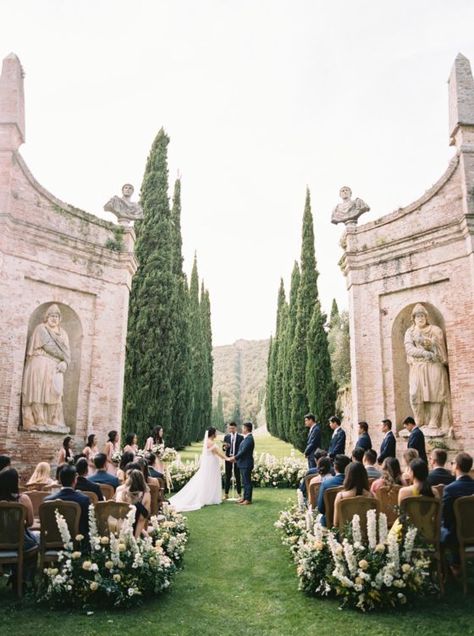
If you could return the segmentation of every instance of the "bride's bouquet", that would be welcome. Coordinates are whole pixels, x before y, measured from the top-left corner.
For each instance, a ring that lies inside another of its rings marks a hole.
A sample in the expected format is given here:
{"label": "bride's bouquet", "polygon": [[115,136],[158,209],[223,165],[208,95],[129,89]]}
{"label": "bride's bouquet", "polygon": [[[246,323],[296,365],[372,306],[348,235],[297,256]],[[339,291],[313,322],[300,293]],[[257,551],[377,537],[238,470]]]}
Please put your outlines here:
{"label": "bride's bouquet", "polygon": [[112,462],[116,465],[119,465],[121,461],[122,457],[122,453],[119,449],[118,451],[113,452],[111,458]]}

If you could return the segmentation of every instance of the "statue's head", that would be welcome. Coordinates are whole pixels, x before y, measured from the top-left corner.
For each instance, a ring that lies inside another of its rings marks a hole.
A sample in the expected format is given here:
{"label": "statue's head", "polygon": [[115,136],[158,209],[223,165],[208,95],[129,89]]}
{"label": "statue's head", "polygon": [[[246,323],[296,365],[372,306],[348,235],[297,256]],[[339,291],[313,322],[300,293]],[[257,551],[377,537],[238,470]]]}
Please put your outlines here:
{"label": "statue's head", "polygon": [[61,313],[59,308],[57,304],[53,304],[49,306],[44,315],[43,321],[49,325],[49,326],[54,327],[58,326],[61,320]]}
{"label": "statue's head", "polygon": [[428,317],[428,313],[425,307],[421,303],[417,303],[413,309],[411,314],[412,320],[414,325],[418,327],[423,327],[429,324]]}
{"label": "statue's head", "polygon": [[122,189],[122,193],[124,197],[128,199],[132,196],[134,192],[134,188],[132,184],[127,183],[123,185]]}
{"label": "statue's head", "polygon": [[352,196],[352,192],[351,188],[347,186],[343,186],[340,190],[339,193],[343,201],[350,200]]}

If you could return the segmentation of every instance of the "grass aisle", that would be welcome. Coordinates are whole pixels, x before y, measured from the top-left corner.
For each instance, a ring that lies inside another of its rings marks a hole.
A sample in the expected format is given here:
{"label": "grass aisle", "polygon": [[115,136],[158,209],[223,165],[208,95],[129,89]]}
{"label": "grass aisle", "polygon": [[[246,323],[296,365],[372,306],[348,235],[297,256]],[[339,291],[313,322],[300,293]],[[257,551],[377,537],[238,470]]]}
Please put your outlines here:
{"label": "grass aisle", "polygon": [[243,508],[229,502],[188,514],[191,538],[185,557],[185,569],[178,574],[171,590],[156,601],[126,612],[96,612],[90,617],[84,613],[54,612],[28,604],[22,608],[9,605],[12,596],[0,593],[0,625],[4,634],[36,636],[43,634],[50,636],[69,634],[73,636],[114,634],[125,636],[145,633],[149,636],[235,636],[255,634],[260,636],[333,636],[337,634],[381,636],[399,636],[414,632],[418,636],[474,634],[474,611],[471,603],[453,590],[444,601],[433,600],[428,604],[401,612],[364,615],[351,611],[340,611],[336,601],[311,599],[298,592],[295,572],[273,526],[279,512],[293,493],[283,490],[255,490],[255,505]]}

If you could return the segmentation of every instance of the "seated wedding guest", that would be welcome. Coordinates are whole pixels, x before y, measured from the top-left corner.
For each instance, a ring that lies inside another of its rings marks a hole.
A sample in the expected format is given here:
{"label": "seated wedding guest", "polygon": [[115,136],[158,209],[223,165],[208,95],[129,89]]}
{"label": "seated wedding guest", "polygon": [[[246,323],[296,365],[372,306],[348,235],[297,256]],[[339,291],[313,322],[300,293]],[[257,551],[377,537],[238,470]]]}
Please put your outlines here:
{"label": "seated wedding guest", "polygon": [[87,442],[82,452],[82,453],[87,460],[90,468],[94,471],[95,467],[93,461],[94,456],[99,452],[98,446],[95,434],[90,434],[87,438]]}
{"label": "seated wedding guest", "polygon": [[158,486],[159,484],[158,479],[150,475],[147,461],[142,457],[137,457],[135,462],[141,471],[145,479],[145,482],[149,485],[154,485]]}
{"label": "seated wedding guest", "polygon": [[134,456],[135,456],[138,450],[138,439],[136,434],[134,433],[128,433],[125,438],[125,444],[123,449],[123,453],[130,452],[134,454]]}
{"label": "seated wedding guest", "polygon": [[135,537],[139,537],[143,530],[145,530],[150,513],[151,507],[151,498],[149,489],[145,482],[142,471],[133,469],[127,472],[127,479],[124,485],[119,486],[116,493],[116,501],[130,504],[136,507],[134,530]]}
{"label": "seated wedding guest", "polygon": [[7,466],[0,471],[0,501],[14,502],[22,504],[26,509],[24,548],[25,551],[37,546],[39,542],[37,537],[29,528],[33,525],[34,519],[33,506],[30,498],[25,494],[19,492],[19,477],[16,469]]}
{"label": "seated wedding guest", "polygon": [[163,432],[163,428],[160,426],[155,426],[152,431],[151,435],[147,438],[144,450],[147,451],[152,451],[154,446],[160,446],[160,445],[164,446]]}
{"label": "seated wedding guest", "polygon": [[117,467],[112,460],[113,454],[120,450],[119,445],[119,433],[115,430],[113,430],[108,433],[108,439],[106,443],[104,452],[107,458],[106,469],[111,475],[116,475],[117,471]]}
{"label": "seated wedding guest", "polygon": [[149,451],[146,456],[146,460],[148,465],[148,469],[150,477],[154,478],[159,479],[159,478],[164,479],[164,475],[159,470],[157,464],[157,458],[155,454]]}
{"label": "seated wedding guest", "polygon": [[387,457],[396,457],[396,440],[391,430],[392,428],[392,423],[390,419],[383,419],[381,423],[382,432],[384,433],[384,437],[381,444],[380,451],[379,455],[377,459],[377,463],[381,465]]}
{"label": "seated wedding guest", "polygon": [[363,458],[363,464],[367,472],[369,479],[377,479],[381,477],[381,472],[375,466],[377,459],[377,453],[372,449],[368,449],[370,450],[365,451]]}
{"label": "seated wedding guest", "polygon": [[332,416],[329,420],[329,425],[333,432],[328,450],[328,454],[333,461],[335,456],[339,454],[344,454],[345,452],[346,435],[345,432],[342,428],[340,419],[336,416]]}
{"label": "seated wedding guest", "polygon": [[112,485],[115,490],[119,485],[119,481],[117,477],[106,470],[107,456],[103,453],[98,453],[94,458],[94,464],[97,472],[89,477],[89,481],[100,484],[100,483]]}
{"label": "seated wedding guest", "polygon": [[398,496],[398,506],[405,498],[416,496],[439,497],[438,493],[435,489],[431,487],[428,481],[428,466],[422,459],[416,458],[410,462],[409,469],[409,473],[411,485],[405,486],[400,489]]}
{"label": "seated wedding guest", "polygon": [[89,466],[86,458],[80,458],[76,463],[77,476],[76,489],[84,492],[92,492],[96,494],[99,501],[103,501],[104,497],[101,490],[99,485],[91,481],[87,478]]}
{"label": "seated wedding guest", "polygon": [[89,533],[88,516],[90,501],[88,497],[75,489],[77,480],[77,472],[74,466],[67,464],[61,470],[59,477],[62,488],[57,492],[46,497],[44,501],[53,501],[58,500],[74,502],[80,504],[81,512],[79,523],[79,532],[88,538]]}
{"label": "seated wedding guest", "polygon": [[5,455],[0,455],[0,471],[10,466],[11,464],[11,460],[9,456]]}
{"label": "seated wedding guest", "polygon": [[72,443],[72,436],[66,436],[63,441],[62,447],[58,454],[57,464],[60,465],[64,464],[69,463],[73,460]]}
{"label": "seated wedding guest", "polygon": [[360,462],[354,461],[349,464],[346,469],[343,485],[344,490],[338,493],[335,500],[334,509],[334,526],[338,526],[339,520],[339,503],[342,499],[360,496],[372,497],[373,496],[369,489],[369,483],[366,469]]}
{"label": "seated wedding guest", "polygon": [[358,423],[359,431],[358,430],[359,436],[357,441],[356,446],[365,449],[363,450],[368,450],[372,448],[372,444],[371,439],[368,433],[368,423],[364,421]]}
{"label": "seated wedding guest", "polygon": [[431,486],[442,484],[447,485],[453,482],[455,478],[451,472],[444,468],[447,460],[447,454],[445,450],[437,448],[432,451],[430,455],[429,461],[431,469],[428,475],[428,481]]}
{"label": "seated wedding guest", "polygon": [[318,499],[318,511],[322,514],[321,523],[324,527],[326,524],[324,494],[325,490],[335,487],[342,486],[344,481],[344,473],[347,466],[351,463],[349,457],[339,454],[334,459],[334,465],[335,475],[325,479],[321,484]]}
{"label": "seated wedding guest", "polygon": [[410,472],[409,467],[411,462],[419,457],[418,452],[416,449],[411,448],[406,450],[403,452],[404,468],[402,475],[402,480],[404,483],[404,485],[409,485],[411,482]]}
{"label": "seated wedding guest", "polygon": [[402,479],[400,464],[397,458],[393,457],[387,457],[382,464],[382,475],[372,483],[371,492],[375,495],[379,488],[383,486],[387,487],[390,491],[394,485],[400,486],[405,485]]}
{"label": "seated wedding guest", "polygon": [[459,575],[459,556],[455,547],[457,545],[456,522],[454,512],[454,504],[455,500],[461,497],[474,495],[474,481],[470,475],[473,463],[473,457],[465,452],[461,452],[455,457],[454,465],[455,481],[445,486],[443,493],[442,522],[441,537],[442,543],[450,545],[454,548],[451,561],[451,568],[454,575]]}
{"label": "seated wedding guest", "polygon": [[356,462],[362,463],[365,450],[361,447],[355,447],[352,452],[351,459],[351,461]]}
{"label": "seated wedding guest", "polygon": [[121,483],[125,483],[126,476],[125,472],[126,466],[134,461],[134,453],[130,452],[124,452],[122,455],[118,470],[117,471],[117,477]]}
{"label": "seated wedding guest", "polygon": [[325,456],[320,457],[317,463],[317,468],[318,472],[310,481],[310,485],[320,483],[326,479],[332,476],[332,466],[329,457]]}
{"label": "seated wedding guest", "polygon": [[36,467],[32,475],[28,481],[26,485],[31,488],[33,487],[37,490],[41,490],[42,487],[50,487],[56,484],[57,482],[51,478],[51,468],[49,463],[45,462],[40,462]]}

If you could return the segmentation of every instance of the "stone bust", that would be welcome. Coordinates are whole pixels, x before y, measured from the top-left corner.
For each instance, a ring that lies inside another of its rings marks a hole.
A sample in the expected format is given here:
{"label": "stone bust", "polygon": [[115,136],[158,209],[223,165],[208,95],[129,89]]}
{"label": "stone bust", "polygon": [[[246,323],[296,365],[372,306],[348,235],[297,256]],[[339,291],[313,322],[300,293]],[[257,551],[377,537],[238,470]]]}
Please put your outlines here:
{"label": "stone bust", "polygon": [[347,225],[355,226],[359,217],[365,212],[370,210],[369,206],[361,199],[359,198],[352,199],[352,190],[347,186],[343,186],[339,192],[342,202],[337,205],[333,211],[331,221],[334,224],[343,223]]}
{"label": "stone bust", "polygon": [[112,197],[104,206],[104,210],[115,214],[120,224],[129,224],[126,222],[142,219],[143,217],[143,211],[141,205],[136,202],[132,202],[131,198],[134,192],[134,188],[133,185],[127,183],[122,188],[122,197],[116,196]]}

